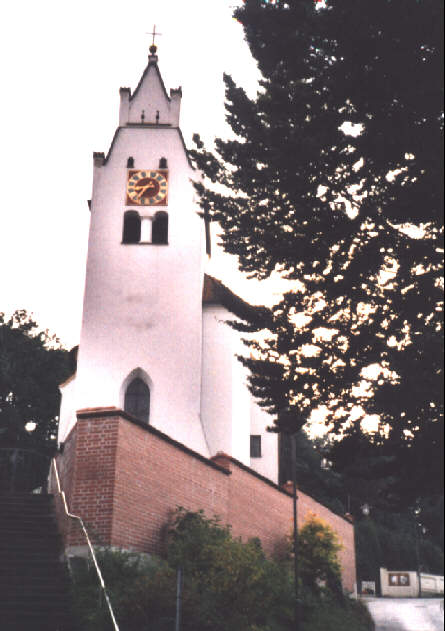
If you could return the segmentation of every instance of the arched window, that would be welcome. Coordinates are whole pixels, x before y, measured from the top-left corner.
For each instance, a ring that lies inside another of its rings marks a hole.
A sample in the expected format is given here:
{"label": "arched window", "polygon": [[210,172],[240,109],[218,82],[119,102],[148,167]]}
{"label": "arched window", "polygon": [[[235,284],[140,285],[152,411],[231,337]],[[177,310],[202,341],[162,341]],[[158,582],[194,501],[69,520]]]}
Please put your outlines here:
{"label": "arched window", "polygon": [[141,421],[148,422],[149,418],[150,402],[150,390],[144,381],[138,377],[135,377],[129,384],[125,392],[124,406],[124,410]]}
{"label": "arched window", "polygon": [[165,157],[161,157],[159,161],[159,168],[162,169],[167,169],[167,159]]}
{"label": "arched window", "polygon": [[158,211],[155,215],[152,225],[152,244],[168,244],[168,216],[167,212],[163,211]]}
{"label": "arched window", "polygon": [[137,211],[126,211],[124,214],[123,235],[122,239],[123,243],[139,243],[141,236],[141,220],[139,215]]}

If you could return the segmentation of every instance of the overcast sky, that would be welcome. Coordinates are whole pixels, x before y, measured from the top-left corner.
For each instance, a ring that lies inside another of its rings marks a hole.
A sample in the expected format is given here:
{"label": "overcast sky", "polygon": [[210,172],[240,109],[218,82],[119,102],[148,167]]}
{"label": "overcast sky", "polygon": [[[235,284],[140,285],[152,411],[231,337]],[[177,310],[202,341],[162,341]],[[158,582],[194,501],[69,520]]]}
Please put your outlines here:
{"label": "overcast sky", "polygon": [[[225,135],[223,72],[227,72],[251,94],[255,94],[258,72],[244,39],[241,25],[232,18],[232,8],[238,0],[134,0],[130,3],[119,0],[79,0],[75,3],[47,0],[2,4],[0,50],[3,62],[2,95],[0,101],[2,125],[1,153],[2,195],[0,234],[1,312],[23,307],[34,313],[41,326],[57,334],[68,348],[77,343],[79,337],[89,216],[87,201],[91,196],[93,150],[107,152],[118,121],[119,87],[135,88],[146,65],[153,24],[161,35],[157,38],[159,65],[167,89],[183,86],[181,125],[188,146],[195,131],[209,143],[215,135]],[[216,256],[212,271],[250,300],[258,301],[246,285],[237,285],[235,262]]]}

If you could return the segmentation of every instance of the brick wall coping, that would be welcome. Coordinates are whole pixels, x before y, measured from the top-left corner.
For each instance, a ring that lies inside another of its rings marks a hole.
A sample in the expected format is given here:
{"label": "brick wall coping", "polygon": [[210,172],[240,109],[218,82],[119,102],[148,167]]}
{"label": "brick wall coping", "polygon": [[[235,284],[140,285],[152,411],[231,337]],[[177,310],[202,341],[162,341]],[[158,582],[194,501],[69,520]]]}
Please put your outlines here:
{"label": "brick wall coping", "polygon": [[240,468],[246,471],[263,482],[274,488],[282,493],[288,495],[293,496],[293,492],[284,487],[277,484],[268,478],[264,476],[235,458],[231,456],[226,454],[218,453],[214,458],[226,459]]}
{"label": "brick wall coping", "polygon": [[156,436],[195,458],[207,465],[227,475],[231,475],[231,472],[225,467],[220,465],[208,458],[189,448],[152,426],[147,424],[126,412],[114,407],[105,407],[101,408],[90,408],[78,410],[76,414],[78,419],[89,419],[109,417],[120,417],[140,427],[144,430]]}
{"label": "brick wall coping", "polygon": [[[275,483],[271,480],[265,477],[243,463],[229,455],[220,453],[215,456],[222,459],[226,459],[232,462],[240,468],[246,471],[263,482],[271,486],[277,490],[289,496],[293,497],[293,489],[287,487],[285,482],[282,486]],[[335,512],[318,500],[314,498],[297,487],[297,491],[303,493],[328,510],[332,513],[350,524],[351,522],[350,515],[348,518],[348,514],[344,515]],[[298,492],[297,497],[298,499]]]}

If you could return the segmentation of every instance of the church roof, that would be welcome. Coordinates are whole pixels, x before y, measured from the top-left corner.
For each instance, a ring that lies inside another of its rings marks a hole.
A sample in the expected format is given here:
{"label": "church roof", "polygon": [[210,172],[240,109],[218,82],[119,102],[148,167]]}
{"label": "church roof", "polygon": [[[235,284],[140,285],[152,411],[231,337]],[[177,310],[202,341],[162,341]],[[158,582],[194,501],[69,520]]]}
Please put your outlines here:
{"label": "church roof", "polygon": [[235,294],[220,281],[206,274],[205,273],[204,278],[202,301],[203,305],[210,304],[215,304],[223,306],[229,311],[241,319],[257,324],[261,323],[266,324],[270,311],[266,307],[252,305],[248,303]]}

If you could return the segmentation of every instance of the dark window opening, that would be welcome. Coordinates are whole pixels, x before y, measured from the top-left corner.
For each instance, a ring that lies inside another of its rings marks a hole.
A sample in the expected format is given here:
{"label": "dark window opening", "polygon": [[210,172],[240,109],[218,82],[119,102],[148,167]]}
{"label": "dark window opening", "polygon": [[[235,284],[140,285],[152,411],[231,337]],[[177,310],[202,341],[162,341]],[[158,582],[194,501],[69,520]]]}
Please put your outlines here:
{"label": "dark window opening", "polygon": [[156,214],[152,224],[152,244],[168,244],[168,214],[164,211],[160,211],[156,213]]}
{"label": "dark window opening", "polygon": [[141,236],[141,220],[139,214],[135,211],[127,211],[124,215],[123,235],[122,239],[123,243],[139,243]]}
{"label": "dark window opening", "polygon": [[127,168],[134,168],[134,159],[131,155],[127,160]]}
{"label": "dark window opening", "polygon": [[167,159],[165,157],[161,157],[159,161],[159,168],[162,169],[167,169]]}
{"label": "dark window opening", "polygon": [[143,380],[139,378],[134,378],[128,386],[125,393],[124,410],[133,416],[144,422],[148,423],[150,404],[150,390]]}
{"label": "dark window opening", "polygon": [[261,453],[261,435],[251,435],[250,438],[250,457],[253,458],[260,458],[262,454]]}

